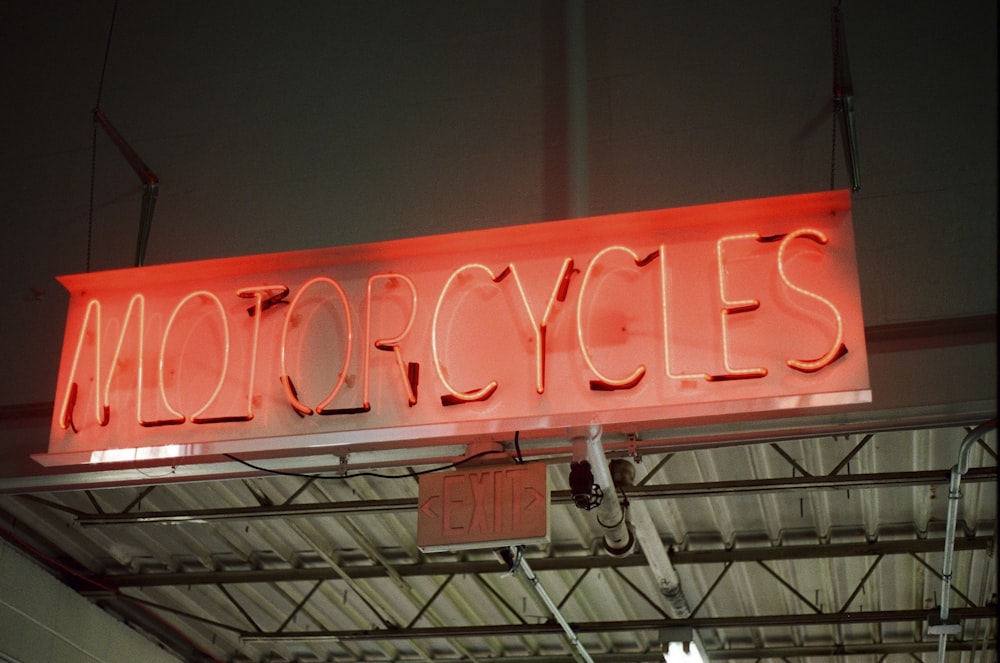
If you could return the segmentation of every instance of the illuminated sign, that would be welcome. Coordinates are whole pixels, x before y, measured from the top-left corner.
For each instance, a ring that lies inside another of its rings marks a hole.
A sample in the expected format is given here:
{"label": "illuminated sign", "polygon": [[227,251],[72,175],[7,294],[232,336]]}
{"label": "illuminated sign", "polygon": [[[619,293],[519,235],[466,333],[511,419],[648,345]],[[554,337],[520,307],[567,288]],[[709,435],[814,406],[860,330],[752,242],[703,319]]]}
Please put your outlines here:
{"label": "illuminated sign", "polygon": [[417,546],[425,552],[511,545],[525,545],[546,542],[549,536],[549,489],[547,479],[547,465],[543,463],[527,463],[449,472],[428,473],[419,478]]}
{"label": "illuminated sign", "polygon": [[588,218],[335,248],[90,273],[60,278],[71,295],[48,452],[35,457],[47,465],[203,457],[225,453],[364,448],[451,442],[476,436],[509,439],[515,431],[545,431],[600,422],[607,431],[658,427],[680,418],[776,416],[794,410],[868,402],[870,392],[848,192],[843,191]]}

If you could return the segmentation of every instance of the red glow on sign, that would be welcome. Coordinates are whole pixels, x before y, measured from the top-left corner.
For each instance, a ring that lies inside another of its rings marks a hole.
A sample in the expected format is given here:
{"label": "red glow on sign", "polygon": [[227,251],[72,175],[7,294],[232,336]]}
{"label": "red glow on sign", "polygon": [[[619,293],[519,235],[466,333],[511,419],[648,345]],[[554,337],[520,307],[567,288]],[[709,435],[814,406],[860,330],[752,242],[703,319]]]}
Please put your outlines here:
{"label": "red glow on sign", "polygon": [[608,430],[642,421],[647,427],[679,418],[762,413],[865,402],[870,398],[848,193],[828,193],[591,218],[367,245],[72,276],[61,279],[72,293],[48,453],[37,458],[47,464],[114,461],[311,447],[414,443],[600,423]]}

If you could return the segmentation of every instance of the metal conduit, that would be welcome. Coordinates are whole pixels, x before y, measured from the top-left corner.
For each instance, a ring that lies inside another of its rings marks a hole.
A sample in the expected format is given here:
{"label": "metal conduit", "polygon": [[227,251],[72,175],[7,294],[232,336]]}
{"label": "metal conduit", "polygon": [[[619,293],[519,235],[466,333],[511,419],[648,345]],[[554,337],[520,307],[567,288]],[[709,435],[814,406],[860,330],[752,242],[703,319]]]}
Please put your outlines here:
{"label": "metal conduit", "polygon": [[946,654],[948,634],[947,626],[949,615],[951,582],[954,559],[955,535],[957,527],[958,508],[961,495],[960,489],[962,477],[969,469],[969,457],[973,444],[985,434],[996,429],[998,420],[995,418],[980,425],[968,433],[961,443],[957,464],[952,467],[950,475],[944,556],[941,575],[942,580],[941,595],[941,603],[939,617],[942,630],[939,635],[938,656],[939,663],[944,663]]}
{"label": "metal conduit", "polygon": [[544,588],[526,560],[523,556],[523,548],[516,546],[508,546],[510,568],[512,574],[522,573],[524,578],[539,597],[563,631],[574,651],[573,656],[575,660],[587,663],[594,663],[592,658],[584,647],[575,631],[562,614],[557,604],[553,601]]}
{"label": "metal conduit", "polygon": [[599,504],[595,507],[597,521],[604,531],[604,548],[611,554],[617,556],[625,555],[633,548],[635,539],[627,524],[619,496],[610,472],[608,461],[601,441],[602,429],[600,425],[593,425],[584,430],[572,435],[570,439],[574,449],[574,458],[585,455],[593,475],[593,483],[597,485],[603,494]]}
{"label": "metal conduit", "polygon": [[645,503],[639,502],[630,505],[630,514],[636,538],[656,579],[660,591],[666,601],[667,613],[674,619],[684,619],[691,616],[691,610],[680,584],[680,579],[668,556],[667,552],[651,519]]}
{"label": "metal conduit", "polygon": [[[602,444],[600,426],[593,426],[587,439],[588,455],[596,483],[604,490],[604,499],[598,511],[598,521],[605,530],[605,547],[613,554],[625,554],[637,539],[666,603],[667,611],[672,619],[683,619],[691,616],[691,610],[680,585],[680,579],[670,560],[657,530],[644,503],[629,504],[632,529],[628,527],[618,494],[615,480],[610,469],[610,463]],[[627,461],[619,460],[615,463],[624,464],[628,467],[618,479],[623,488],[631,487],[634,476],[634,467]]]}

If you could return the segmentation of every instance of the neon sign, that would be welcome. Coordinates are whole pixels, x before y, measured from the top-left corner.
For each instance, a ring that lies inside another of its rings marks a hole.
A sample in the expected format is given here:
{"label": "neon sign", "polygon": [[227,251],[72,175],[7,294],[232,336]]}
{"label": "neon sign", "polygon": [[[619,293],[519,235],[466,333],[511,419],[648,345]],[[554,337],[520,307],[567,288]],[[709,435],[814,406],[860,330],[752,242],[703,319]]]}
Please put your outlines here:
{"label": "neon sign", "polygon": [[550,430],[596,422],[608,429],[663,425],[681,417],[779,416],[791,410],[868,402],[870,393],[848,192],[832,192],[546,223],[347,247],[149,267],[61,277],[71,296],[48,453],[35,458],[48,465],[203,456],[244,451],[286,451],[319,447],[426,444],[472,436],[509,436],[516,430]]}

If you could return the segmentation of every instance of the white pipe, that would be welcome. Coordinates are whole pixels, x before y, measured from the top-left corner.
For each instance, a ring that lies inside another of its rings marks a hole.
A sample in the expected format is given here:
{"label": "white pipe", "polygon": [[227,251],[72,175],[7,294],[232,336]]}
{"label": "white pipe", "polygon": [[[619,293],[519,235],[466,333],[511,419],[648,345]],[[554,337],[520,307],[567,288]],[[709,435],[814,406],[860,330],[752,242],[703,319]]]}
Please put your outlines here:
{"label": "white pipe", "polygon": [[[601,440],[601,428],[593,425],[588,431],[587,444],[588,457],[595,480],[604,493],[604,498],[598,510],[598,521],[605,529],[605,547],[613,554],[623,554],[632,548],[634,541],[637,540],[656,579],[661,593],[666,599],[667,611],[671,618],[682,619],[690,617],[691,610],[681,588],[678,574],[670,561],[666,550],[645,504],[639,502],[628,505],[632,528],[628,527],[615,483],[611,475],[610,465]],[[623,487],[631,486],[631,479],[622,479]]]}
{"label": "white pipe", "polygon": [[576,447],[582,439],[586,444],[587,456],[595,482],[603,493],[603,498],[596,510],[597,521],[604,531],[604,547],[612,555],[620,556],[629,552],[634,546],[634,538],[628,527],[620,500],[608,467],[608,463],[601,440],[602,430],[600,425],[592,425],[586,429],[585,433],[570,439]]}
{"label": "white pipe", "polygon": [[690,607],[681,588],[679,577],[668,556],[667,552],[644,503],[636,502],[629,505],[630,516],[636,538],[645,557],[656,579],[661,593],[666,600],[668,613],[672,619],[685,619],[691,616]]}
{"label": "white pipe", "polygon": [[[951,470],[950,475],[944,557],[941,576],[942,580],[940,614],[941,624],[945,623],[949,615],[951,580],[954,557],[954,540],[957,527],[958,506],[961,495],[960,488],[962,476],[969,470],[969,456],[973,445],[981,436],[997,428],[997,419],[993,419],[977,427],[968,433],[961,443],[958,462]],[[938,662],[944,663],[947,644],[947,633],[939,635]]]}

